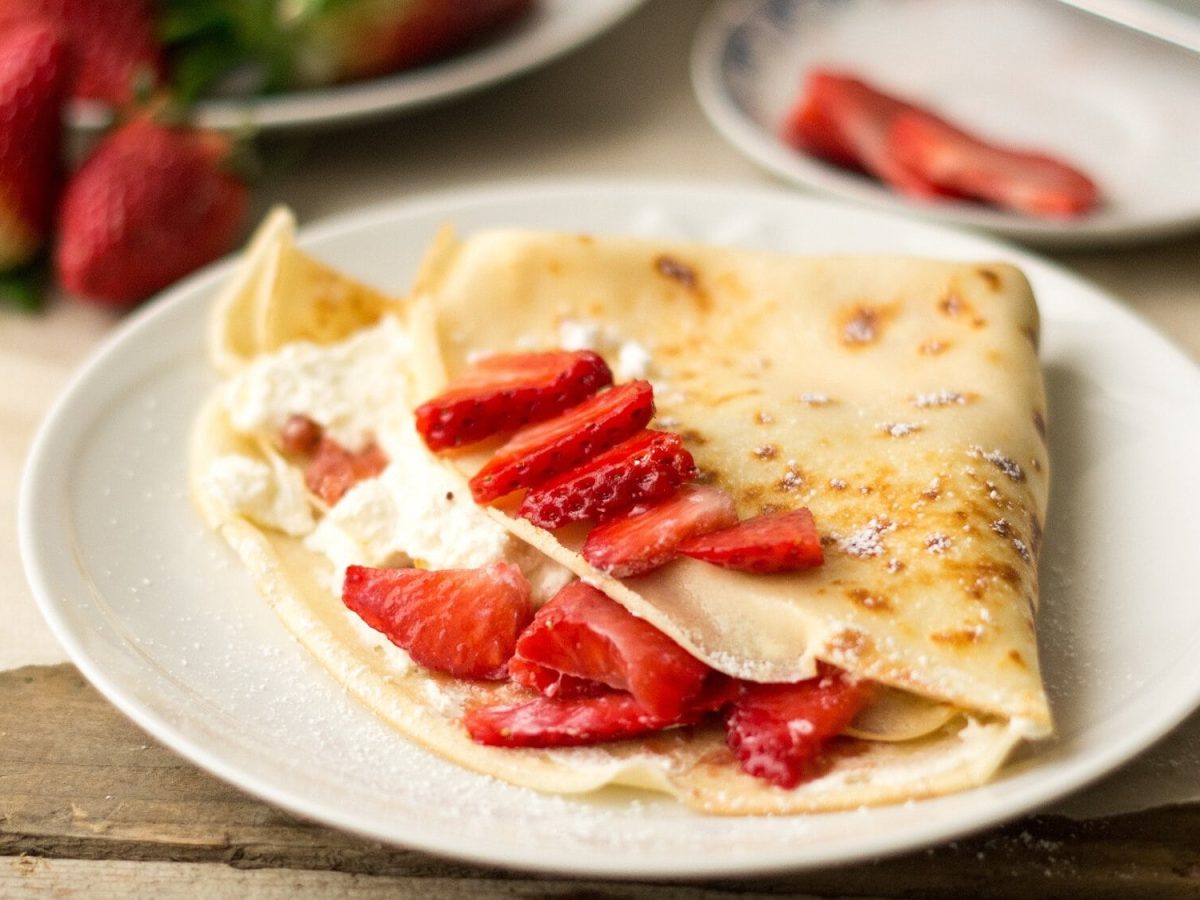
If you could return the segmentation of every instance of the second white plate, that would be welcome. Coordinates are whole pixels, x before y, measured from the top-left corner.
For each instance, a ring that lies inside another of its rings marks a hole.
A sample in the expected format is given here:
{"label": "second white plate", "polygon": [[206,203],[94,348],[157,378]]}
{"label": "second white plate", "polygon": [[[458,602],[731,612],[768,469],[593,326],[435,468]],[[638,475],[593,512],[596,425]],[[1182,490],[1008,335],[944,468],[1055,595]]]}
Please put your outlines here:
{"label": "second white plate", "polygon": [[36,598],[57,637],[86,676],[125,713],[176,751],[246,790],[306,817],[384,840],[486,863],[549,871],[629,877],[746,874],[859,860],[941,841],[1042,805],[1118,766],[1180,721],[1200,700],[1200,605],[1196,604],[1195,499],[1200,493],[1200,370],[1162,338],[1102,293],[1038,258],[983,239],[878,213],[762,190],[634,183],[581,183],[459,193],[362,212],[303,233],[302,245],[331,264],[394,293],[405,289],[432,234],[447,220],[465,231],[500,225],[687,239],[799,253],[863,252],[1014,261],[1030,275],[1043,311],[1054,486],[1042,568],[1041,648],[1058,729],[1056,739],[1032,747],[984,788],[914,804],[815,816],[708,819],[652,795],[617,790],[582,798],[546,797],[465,771],[409,744],[349,698],[282,628],[226,545],[205,529],[186,495],[185,461],[190,423],[215,379],[204,360],[201,336],[210,301],[232,268],[228,262],[187,281],[128,322],[76,377],[35,440],[20,499],[21,551]]}
{"label": "second white plate", "polygon": [[[584,4],[571,0],[541,0],[532,15],[476,47],[425,66],[358,82],[250,98],[213,98],[200,101],[194,110],[197,124],[219,129],[278,129],[326,127],[373,116],[409,111],[442,102],[506,79],[546,63],[598,36],[640,5],[645,0],[590,0]],[[70,123],[79,130],[91,131],[106,127],[111,122],[111,109],[101,104],[76,101],[67,112]]]}
{"label": "second white plate", "polygon": [[[715,7],[698,32],[692,55],[693,84],[701,106],[717,129],[736,147],[766,169],[795,184],[870,205],[982,229],[1041,245],[1076,246],[1149,238],[1200,227],[1200,57],[1046,0],[766,0],[727,0]],[[970,129],[1012,145],[1042,149],[1074,162],[1096,179],[1106,200],[1101,210],[1075,221],[1043,220],[960,201],[919,202],[903,198],[874,180],[800,153],[778,138],[785,115],[800,93],[804,73],[817,65],[847,70],[941,112]]]}

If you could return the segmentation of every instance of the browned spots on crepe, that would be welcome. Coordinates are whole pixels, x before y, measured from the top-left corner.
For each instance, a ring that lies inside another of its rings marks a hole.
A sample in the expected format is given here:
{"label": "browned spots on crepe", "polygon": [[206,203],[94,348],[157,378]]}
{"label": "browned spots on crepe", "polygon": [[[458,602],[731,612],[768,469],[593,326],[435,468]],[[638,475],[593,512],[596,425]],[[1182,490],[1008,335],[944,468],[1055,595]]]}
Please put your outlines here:
{"label": "browned spots on crepe", "polygon": [[654,269],[661,275],[676,282],[686,290],[693,291],[698,288],[698,279],[695,269],[689,264],[669,255],[664,254],[656,257],[653,262]]}
{"label": "browned spots on crepe", "polygon": [[843,627],[829,638],[825,644],[825,652],[836,661],[840,659],[862,661],[874,657],[875,653],[872,641],[866,634],[857,628],[849,627]]}
{"label": "browned spots on crepe", "polygon": [[804,483],[805,479],[801,471],[794,466],[789,466],[776,484],[776,490],[787,493],[793,492],[799,489]]}
{"label": "browned spots on crepe", "polygon": [[1044,415],[1040,410],[1034,410],[1032,414],[1032,421],[1037,432],[1043,443],[1046,443],[1047,433],[1047,427]]}
{"label": "browned spots on crepe", "polygon": [[685,291],[693,300],[703,313],[711,309],[712,301],[708,293],[701,284],[696,268],[689,263],[667,254],[662,254],[654,258],[652,265],[655,272]]}
{"label": "browned spots on crepe", "polygon": [[862,588],[853,588],[845,591],[846,596],[854,603],[862,608],[872,612],[881,612],[890,611],[893,607],[891,600],[885,595],[876,592],[872,592]]}
{"label": "browned spots on crepe", "polygon": [[1024,669],[1029,668],[1022,654],[1017,649],[1011,649],[1007,655],[1009,660]]}
{"label": "browned spots on crepe", "polygon": [[773,444],[763,444],[753,449],[752,453],[753,457],[759,460],[770,460],[777,456],[779,451],[777,446]]}
{"label": "browned spots on crepe", "polygon": [[891,308],[864,303],[857,303],[841,309],[835,316],[835,325],[839,341],[845,346],[857,349],[864,348],[876,343],[882,338],[884,330],[894,314]]}
{"label": "browned spots on crepe", "polygon": [[982,637],[982,628],[963,628],[937,632],[930,635],[932,641],[956,647],[965,647],[978,643]]}
{"label": "browned spots on crepe", "polygon": [[966,300],[955,286],[951,284],[937,302],[937,309],[943,315],[955,321],[968,324],[975,328],[981,328],[987,325],[987,320]]}
{"label": "browned spots on crepe", "polygon": [[984,267],[979,267],[976,272],[989,291],[994,292],[999,292],[1002,287],[1002,279],[1000,275],[992,269]]}
{"label": "browned spots on crepe", "polygon": [[935,338],[924,342],[918,346],[918,352],[923,355],[932,356],[937,356],[942,354],[952,347],[952,341],[939,338]]}

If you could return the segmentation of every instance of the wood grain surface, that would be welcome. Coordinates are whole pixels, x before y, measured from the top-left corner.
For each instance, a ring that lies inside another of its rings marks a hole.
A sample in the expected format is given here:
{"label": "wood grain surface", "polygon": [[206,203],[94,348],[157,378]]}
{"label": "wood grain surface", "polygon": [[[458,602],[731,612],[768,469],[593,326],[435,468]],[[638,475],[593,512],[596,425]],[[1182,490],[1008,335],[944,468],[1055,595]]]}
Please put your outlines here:
{"label": "wood grain surface", "polygon": [[298,819],[252,798],[201,771],[154,741],[114,709],[70,665],[23,667],[0,675],[0,897],[282,897],[286,896],[456,898],[474,897],[595,898],[642,896],[658,900],[770,896],[987,898],[1122,897],[1200,897],[1200,803],[1081,823],[1059,817],[1032,817],[939,848],[861,865],[753,880],[712,880],[697,884],[574,880],[477,867],[363,839]]}

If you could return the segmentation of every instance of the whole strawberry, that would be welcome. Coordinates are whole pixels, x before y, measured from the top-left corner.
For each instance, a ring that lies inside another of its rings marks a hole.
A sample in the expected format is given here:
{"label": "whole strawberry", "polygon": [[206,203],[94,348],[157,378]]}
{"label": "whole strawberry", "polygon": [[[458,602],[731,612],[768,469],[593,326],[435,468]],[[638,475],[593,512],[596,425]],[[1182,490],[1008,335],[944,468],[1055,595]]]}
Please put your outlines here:
{"label": "whole strawberry", "polygon": [[66,186],[61,209],[55,267],[62,287],[79,296],[119,307],[130,306],[228,251],[237,237],[247,207],[246,184],[224,169],[232,147],[228,137],[210,131],[164,125],[141,117],[128,122],[106,137]]}
{"label": "whole strawberry", "polygon": [[54,25],[40,20],[26,20],[0,27],[0,273],[22,265],[31,259],[47,237],[53,216],[60,174],[59,157],[64,76],[64,42]]}
{"label": "whole strawberry", "polygon": [[145,79],[155,84],[161,78],[163,67],[162,54],[157,36],[153,5],[147,0],[0,0],[0,21],[35,15],[56,23],[68,39],[73,63],[73,76],[69,96],[123,105],[133,99],[136,90]]}

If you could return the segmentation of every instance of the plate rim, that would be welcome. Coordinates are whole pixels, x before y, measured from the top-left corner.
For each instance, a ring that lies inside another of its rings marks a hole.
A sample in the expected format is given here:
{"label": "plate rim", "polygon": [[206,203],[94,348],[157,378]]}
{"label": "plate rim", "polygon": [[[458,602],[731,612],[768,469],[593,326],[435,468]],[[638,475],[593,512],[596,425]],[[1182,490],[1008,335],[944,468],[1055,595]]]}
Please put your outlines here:
{"label": "plate rim", "polygon": [[[447,846],[415,830],[402,836],[381,833],[328,803],[316,802],[259,781],[192,738],[155,709],[132,696],[94,660],[73,633],[48,584],[49,576],[39,564],[42,553],[37,536],[47,525],[36,520],[37,496],[46,491],[41,474],[55,459],[54,438],[64,414],[93,377],[145,329],[191,305],[211,302],[213,291],[239,261],[234,256],[196,273],[141,309],[103,339],[60,392],[39,427],[25,462],[18,498],[18,538],[23,566],[40,612],[74,664],[107,700],[151,735],[204,770],[273,805],[359,835],[475,863],[566,875],[609,877],[684,878],[761,875],[855,862],[911,851],[987,828],[1056,800],[1095,781],[1144,750],[1181,723],[1200,703],[1200,676],[1185,700],[1148,728],[1130,731],[1122,738],[1070,765],[1071,771],[1047,788],[1028,778],[987,799],[988,812],[967,823],[933,817],[897,843],[894,835],[864,836],[856,845],[827,850],[818,858],[796,860],[794,852],[775,851],[746,859],[689,861],[686,865],[622,859],[619,867],[604,862],[559,862],[547,858],[540,847],[498,857],[486,847]],[[1009,253],[1019,266],[1046,271],[1089,293],[1111,315],[1146,330],[1185,362],[1200,381],[1200,366],[1150,323],[1135,314],[1111,294],[1060,265],[1002,241],[939,224],[911,221],[893,213],[761,187],[642,179],[561,179],[555,180],[475,185],[374,204],[345,212],[301,229],[300,245],[316,244],[346,232],[376,228],[391,220],[416,219],[462,207],[491,206],[604,191],[634,198],[652,195],[667,204],[708,197],[785,205],[810,214],[824,208],[885,221],[884,225],[922,230],[934,236],[970,241]]]}
{"label": "plate rim", "polygon": [[[514,42],[513,36],[502,36],[479,47],[421,66],[354,82],[247,98],[211,98],[199,100],[193,107],[194,124],[219,130],[241,130],[247,127],[267,131],[317,130],[389,115],[407,113],[452,100],[510,80],[555,61],[604,34],[645,4],[646,0],[588,0],[590,14],[577,16],[574,27],[558,32],[542,23],[534,23],[529,34]],[[112,112],[108,105],[97,101],[75,100],[67,104],[66,117],[70,126],[82,134],[97,132],[111,125]],[[551,18],[562,5],[548,7]]]}
{"label": "plate rim", "polygon": [[[1139,223],[1093,221],[1059,222],[1016,215],[986,208],[974,209],[963,204],[943,205],[912,202],[870,180],[842,171],[817,159],[801,156],[752,121],[727,94],[719,63],[730,38],[753,17],[777,0],[719,0],[704,15],[693,38],[689,64],[693,93],[708,122],[724,140],[753,163],[787,185],[880,210],[914,216],[930,222],[982,232],[1044,248],[1079,248],[1148,242],[1200,229],[1200,201],[1192,212],[1155,218]],[[796,3],[810,3],[814,0],[790,0]]]}

